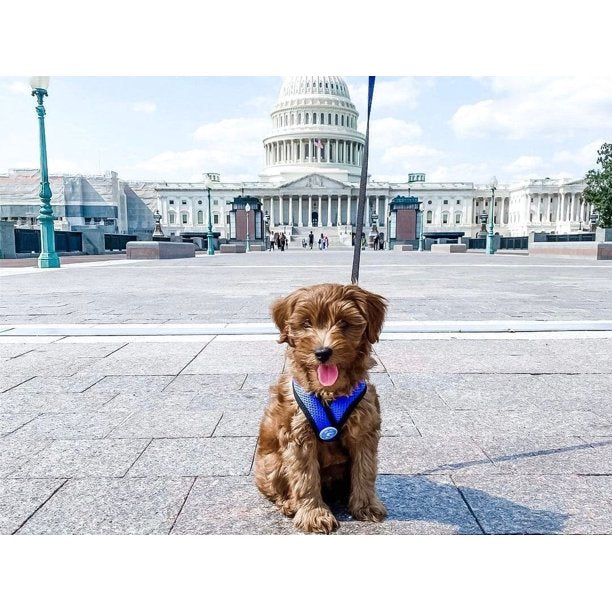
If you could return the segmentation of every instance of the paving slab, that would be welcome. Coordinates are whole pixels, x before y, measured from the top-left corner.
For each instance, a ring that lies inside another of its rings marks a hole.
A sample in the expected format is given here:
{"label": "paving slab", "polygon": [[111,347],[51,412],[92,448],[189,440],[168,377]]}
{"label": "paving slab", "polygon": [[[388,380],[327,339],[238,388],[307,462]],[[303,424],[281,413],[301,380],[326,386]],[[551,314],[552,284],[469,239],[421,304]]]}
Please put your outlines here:
{"label": "paving slab", "polygon": [[104,534],[131,535],[168,534],[193,482],[193,478],[160,479],[138,478],[86,478],[70,481],[20,529],[19,534],[54,534],[65,535]]}
{"label": "paving slab", "polygon": [[163,439],[153,440],[129,471],[129,477],[142,476],[166,476],[170,477],[179,476],[223,476],[248,475],[253,461],[256,445],[256,438],[234,438],[221,437],[217,438]]}
{"label": "paving slab", "polygon": [[184,393],[189,392],[198,393],[210,389],[217,390],[221,388],[229,390],[238,390],[242,388],[246,378],[246,374],[182,374],[173,378],[169,384],[165,387],[164,392],[171,393]]}
{"label": "paving slab", "polygon": [[32,373],[21,373],[23,374],[8,375],[0,374],[0,393],[4,392],[20,385],[34,377]]}
{"label": "paving slab", "polygon": [[424,437],[410,436],[400,437],[382,437],[379,444],[379,474],[404,474],[408,475],[443,474],[449,474],[457,472],[468,472],[485,473],[495,470],[494,465],[476,444],[467,437],[448,437],[428,436]]}
{"label": "paving slab", "polygon": [[128,417],[132,413],[115,411],[111,413],[90,412],[47,414],[41,414],[21,427],[11,435],[16,438],[24,440],[49,439],[86,439],[103,438]]}
{"label": "paving slab", "polygon": [[604,418],[588,410],[554,410],[535,408],[524,408],[502,410],[488,409],[483,405],[480,410],[424,410],[416,409],[410,410],[410,414],[420,432],[424,435],[471,435],[476,432],[492,434],[507,435],[534,433],[540,435],[580,435],[584,434],[603,435],[612,433],[609,422]]}
{"label": "paving slab", "polygon": [[14,413],[6,412],[8,413],[0,413],[0,437],[10,434],[18,430],[26,424],[37,417],[38,413],[34,412],[22,413],[24,412]]}
{"label": "paving slab", "polygon": [[124,375],[128,373],[135,375],[178,375],[202,350],[207,343],[202,342],[198,343],[184,343],[173,345],[166,343],[129,344],[108,356],[83,369],[83,373],[93,373],[107,375]]}
{"label": "paving slab", "polygon": [[172,530],[172,534],[296,534],[291,520],[283,516],[274,505],[260,494],[251,476],[228,476],[226,477],[198,477]]}
{"label": "paving slab", "polygon": [[612,533],[612,476],[594,476],[558,475],[554,476],[500,475],[462,475],[453,477],[485,532],[491,534],[607,534]]}
{"label": "paving slab", "polygon": [[81,413],[104,412],[110,409],[106,405],[118,394],[110,393],[102,393],[56,392],[25,392],[19,388],[6,392],[0,396],[0,408],[2,412],[27,410],[43,413]]}
{"label": "paving slab", "polygon": [[121,393],[155,393],[163,391],[175,378],[171,376],[130,375],[108,375],[100,378],[87,389],[87,394],[104,393],[111,393],[115,395]]}
{"label": "paving slab", "polygon": [[214,437],[240,437],[244,436],[251,437],[255,437],[259,435],[259,427],[264,410],[263,406],[260,408],[256,408],[252,410],[225,410],[214,432]]}
{"label": "paving slab", "polygon": [[32,457],[51,443],[51,440],[25,440],[9,436],[9,437],[0,438],[0,478],[5,477],[9,475],[19,468]]}
{"label": "paving slab", "polygon": [[39,452],[16,471],[12,473],[10,477],[21,478],[63,478],[101,476],[122,477],[146,447],[150,440],[126,440],[104,439],[102,440],[56,440]]}
{"label": "paving slab", "polygon": [[144,410],[134,413],[115,428],[108,434],[109,438],[183,438],[190,437],[199,438],[211,436],[222,416],[221,412],[211,411],[179,410],[173,407],[166,407],[154,411],[150,410]]}
{"label": "paving slab", "polygon": [[488,437],[481,434],[473,437],[475,441],[502,473],[507,473],[552,475],[557,474],[577,474],[581,475],[596,474],[612,474],[612,438],[593,444],[576,436],[539,436],[531,434],[523,436],[504,437],[500,436]]}
{"label": "paving slab", "polygon": [[60,375],[50,376],[32,376],[21,384],[8,391],[6,395],[33,393],[62,394],[63,393],[81,393],[95,385],[104,376],[97,374],[82,374],[78,373],[71,376],[64,376]]}
{"label": "paving slab", "polygon": [[0,534],[6,535],[14,532],[47,500],[57,491],[65,481],[60,479],[28,480],[0,479]]}

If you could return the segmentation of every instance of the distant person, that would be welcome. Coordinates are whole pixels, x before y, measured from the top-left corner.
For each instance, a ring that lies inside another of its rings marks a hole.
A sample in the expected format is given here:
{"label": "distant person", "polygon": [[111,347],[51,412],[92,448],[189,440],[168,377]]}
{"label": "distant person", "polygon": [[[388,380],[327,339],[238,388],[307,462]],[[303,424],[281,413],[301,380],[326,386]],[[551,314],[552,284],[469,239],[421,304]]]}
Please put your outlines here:
{"label": "distant person", "polygon": [[361,241],[361,249],[364,250],[365,250],[366,246],[366,238],[364,234],[362,234]]}
{"label": "distant person", "polygon": [[280,235],[279,241],[280,239],[280,248],[281,252],[284,252],[285,248],[285,244],[286,240],[285,235],[286,234],[282,233]]}
{"label": "distant person", "polygon": [[285,248],[289,249],[289,237],[285,234],[283,233],[284,242],[285,244]]}
{"label": "distant person", "polygon": [[379,234],[379,250],[383,250],[384,248],[384,233],[381,231]]}
{"label": "distant person", "polygon": [[325,237],[325,249],[328,249],[329,247],[329,239],[327,235]]}
{"label": "distant person", "polygon": [[269,251],[274,251],[275,244],[275,240],[273,235],[271,234],[269,238],[270,246],[269,244]]}
{"label": "distant person", "polygon": [[321,234],[318,243],[319,245],[319,249],[322,250],[324,249],[324,236],[322,232]]}
{"label": "distant person", "polygon": [[373,241],[373,246],[374,250],[378,250],[379,246],[379,236],[380,235],[376,234]]}
{"label": "distant person", "polygon": [[302,247],[305,249],[307,247],[307,243],[305,238],[302,238]]}
{"label": "distant person", "polygon": [[312,231],[313,230],[311,230],[308,237],[308,241],[310,249],[311,250],[313,249],[314,239],[314,235]]}

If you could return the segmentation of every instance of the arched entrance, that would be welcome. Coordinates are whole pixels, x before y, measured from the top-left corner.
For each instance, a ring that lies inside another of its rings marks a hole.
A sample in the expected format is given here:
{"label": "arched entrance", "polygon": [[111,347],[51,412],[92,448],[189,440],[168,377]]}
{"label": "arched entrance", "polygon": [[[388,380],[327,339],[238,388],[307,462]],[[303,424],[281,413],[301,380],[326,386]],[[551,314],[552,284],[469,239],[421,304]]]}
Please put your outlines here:
{"label": "arched entrance", "polygon": [[318,213],[317,211],[313,211],[312,213],[312,217],[311,222],[313,227],[317,227],[318,225]]}

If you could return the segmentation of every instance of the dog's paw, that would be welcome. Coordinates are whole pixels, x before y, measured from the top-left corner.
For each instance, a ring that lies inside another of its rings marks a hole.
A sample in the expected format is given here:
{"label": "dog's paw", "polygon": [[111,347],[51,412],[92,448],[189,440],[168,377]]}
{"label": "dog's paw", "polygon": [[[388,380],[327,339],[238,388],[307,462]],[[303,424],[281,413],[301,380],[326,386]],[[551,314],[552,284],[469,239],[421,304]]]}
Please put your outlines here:
{"label": "dog's paw", "polygon": [[351,514],[356,520],[372,522],[381,522],[387,517],[387,511],[385,507],[377,497],[364,504],[357,505],[355,504],[349,504],[349,510]]}
{"label": "dog's paw", "polygon": [[336,519],[329,509],[321,507],[307,509],[303,508],[298,509],[294,519],[294,525],[298,528],[308,533],[319,533],[328,534],[338,528],[338,523]]}

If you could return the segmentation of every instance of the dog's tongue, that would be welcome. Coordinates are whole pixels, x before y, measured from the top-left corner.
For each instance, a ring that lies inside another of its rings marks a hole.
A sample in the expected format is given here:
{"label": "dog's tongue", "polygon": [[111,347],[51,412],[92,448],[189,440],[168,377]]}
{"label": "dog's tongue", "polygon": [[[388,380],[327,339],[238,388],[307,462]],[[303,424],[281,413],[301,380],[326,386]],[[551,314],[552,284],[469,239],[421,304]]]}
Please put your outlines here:
{"label": "dog's tongue", "polygon": [[336,365],[332,364],[326,365],[327,364],[322,364],[318,366],[317,372],[319,381],[323,386],[329,386],[333,385],[336,381],[338,377],[338,369]]}

